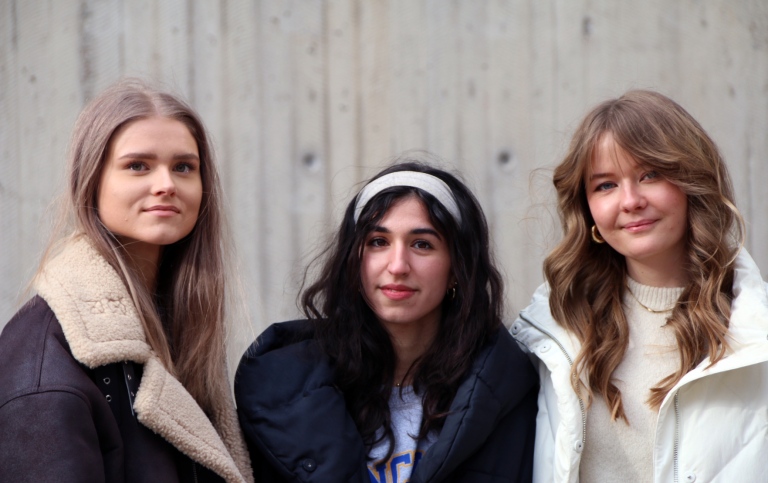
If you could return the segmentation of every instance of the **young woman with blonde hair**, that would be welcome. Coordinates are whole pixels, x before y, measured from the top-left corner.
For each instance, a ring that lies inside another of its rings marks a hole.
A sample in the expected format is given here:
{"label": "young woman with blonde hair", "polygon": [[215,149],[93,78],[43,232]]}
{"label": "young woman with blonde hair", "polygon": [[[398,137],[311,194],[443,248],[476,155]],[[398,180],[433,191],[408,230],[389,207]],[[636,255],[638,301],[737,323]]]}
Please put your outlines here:
{"label": "young woman with blonde hair", "polygon": [[237,422],[226,369],[226,266],[220,187],[215,161],[206,130],[196,113],[178,98],[135,81],[122,81],[93,99],[77,119],[67,169],[67,194],[59,227],[60,236],[49,246],[32,285],[37,293],[14,317],[0,334],[0,481],[46,481],[111,482],[252,481],[248,455]]}
{"label": "young woman with blonde hair", "polygon": [[712,139],[682,107],[663,95],[648,91],[633,91],[595,107],[579,125],[565,157],[553,174],[564,237],[544,261],[546,281],[511,327],[512,334],[535,356],[541,377],[534,480],[542,482],[669,481],[768,481],[768,423],[768,296],[757,266],[743,248],[744,224],[734,204],[733,190],[727,169]]}

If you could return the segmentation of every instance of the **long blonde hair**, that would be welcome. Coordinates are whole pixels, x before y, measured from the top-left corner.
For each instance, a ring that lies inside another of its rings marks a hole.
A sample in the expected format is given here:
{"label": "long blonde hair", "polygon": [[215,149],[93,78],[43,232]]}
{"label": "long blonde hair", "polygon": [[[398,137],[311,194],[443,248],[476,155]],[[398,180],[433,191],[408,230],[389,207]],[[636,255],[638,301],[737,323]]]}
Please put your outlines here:
{"label": "long blonde hair", "polygon": [[544,272],[551,289],[550,309],[558,323],[576,335],[582,346],[573,366],[575,390],[580,391],[579,375],[586,375],[588,400],[595,394],[602,396],[610,409],[614,420],[620,418],[628,422],[622,405],[621,394],[612,379],[613,372],[623,359],[628,344],[629,328],[622,306],[622,297],[625,290],[626,268],[624,257],[607,245],[591,242],[590,229],[594,223],[587,202],[585,182],[596,145],[605,133],[611,133],[615,142],[641,165],[656,172],[680,188],[687,196],[687,258],[684,268],[687,272],[688,282],[673,311],[668,323],[674,330],[679,352],[680,367],[652,388],[647,403],[657,410],[667,394],[682,377],[707,357],[713,364],[724,356],[728,347],[726,337],[732,297],[733,263],[744,238],[744,222],[733,202],[733,189],[726,167],[716,146],[697,121],[674,101],[656,92],[633,90],[618,98],[604,102],[588,113],[575,132],[567,153],[554,172],[553,182],[557,192],[558,206],[564,237],[544,261]]}
{"label": "long blonde hair", "polygon": [[[175,375],[206,412],[214,411],[216,398],[229,391],[226,364],[226,305],[225,268],[228,259],[225,247],[228,243],[222,209],[220,182],[210,141],[201,120],[191,107],[173,95],[153,88],[134,78],[117,83],[100,94],[87,105],[76,122],[68,156],[67,191],[54,235],[46,250],[37,273],[41,273],[47,261],[73,237],[85,236],[95,248],[119,274],[129,291],[142,323],[147,341],[168,371]],[[158,271],[157,295],[153,295],[143,281],[137,267],[118,240],[103,224],[99,218],[97,200],[100,177],[114,134],[125,124],[153,116],[160,116],[183,122],[197,142],[203,190],[201,206],[195,228],[186,238],[164,248]],[[72,236],[63,236],[68,230]]]}

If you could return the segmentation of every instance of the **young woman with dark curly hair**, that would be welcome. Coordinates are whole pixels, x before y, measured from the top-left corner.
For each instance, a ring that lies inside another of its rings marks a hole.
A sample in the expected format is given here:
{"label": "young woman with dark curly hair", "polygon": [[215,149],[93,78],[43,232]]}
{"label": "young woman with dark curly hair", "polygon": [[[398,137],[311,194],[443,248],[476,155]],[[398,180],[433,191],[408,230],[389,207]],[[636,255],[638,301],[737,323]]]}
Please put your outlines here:
{"label": "young woman with dark curly hair", "polygon": [[272,325],[255,343],[240,363],[235,386],[239,415],[254,462],[255,476],[265,481],[424,482],[513,482],[531,480],[533,438],[535,427],[537,380],[531,363],[502,326],[502,281],[491,256],[488,228],[479,203],[463,183],[448,172],[420,163],[402,162],[380,172],[351,201],[316,281],[303,292],[301,300],[307,320]]}

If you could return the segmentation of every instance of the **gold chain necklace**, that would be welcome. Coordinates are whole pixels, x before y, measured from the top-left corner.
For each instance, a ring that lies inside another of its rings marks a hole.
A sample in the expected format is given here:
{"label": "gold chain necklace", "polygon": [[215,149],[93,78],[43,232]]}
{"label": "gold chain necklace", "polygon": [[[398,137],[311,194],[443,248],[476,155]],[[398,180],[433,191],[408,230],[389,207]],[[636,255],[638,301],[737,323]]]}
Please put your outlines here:
{"label": "gold chain necklace", "polygon": [[658,314],[667,312],[671,312],[675,307],[676,303],[671,306],[670,308],[658,310],[650,308],[641,302],[634,294],[631,289],[627,288],[627,290],[637,303],[643,308],[649,312],[654,314]]}

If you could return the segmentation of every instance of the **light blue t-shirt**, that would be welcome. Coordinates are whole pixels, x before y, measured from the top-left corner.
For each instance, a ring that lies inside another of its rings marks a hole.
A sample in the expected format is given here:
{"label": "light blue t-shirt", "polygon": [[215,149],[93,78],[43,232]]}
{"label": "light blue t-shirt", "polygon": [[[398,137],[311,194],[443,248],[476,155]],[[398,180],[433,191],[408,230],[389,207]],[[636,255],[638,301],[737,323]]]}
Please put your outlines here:
{"label": "light blue t-shirt", "polygon": [[[383,462],[377,462],[385,456],[388,447],[387,440],[380,441],[369,453],[368,472],[372,483],[408,483],[412,472],[425,452],[437,440],[437,434],[430,433],[422,440],[415,439],[419,432],[423,416],[422,398],[414,393],[412,386],[402,388],[402,398],[399,388],[393,388],[389,403],[391,413],[392,427],[395,439],[394,451],[388,460]],[[382,429],[376,436],[381,436]]]}

